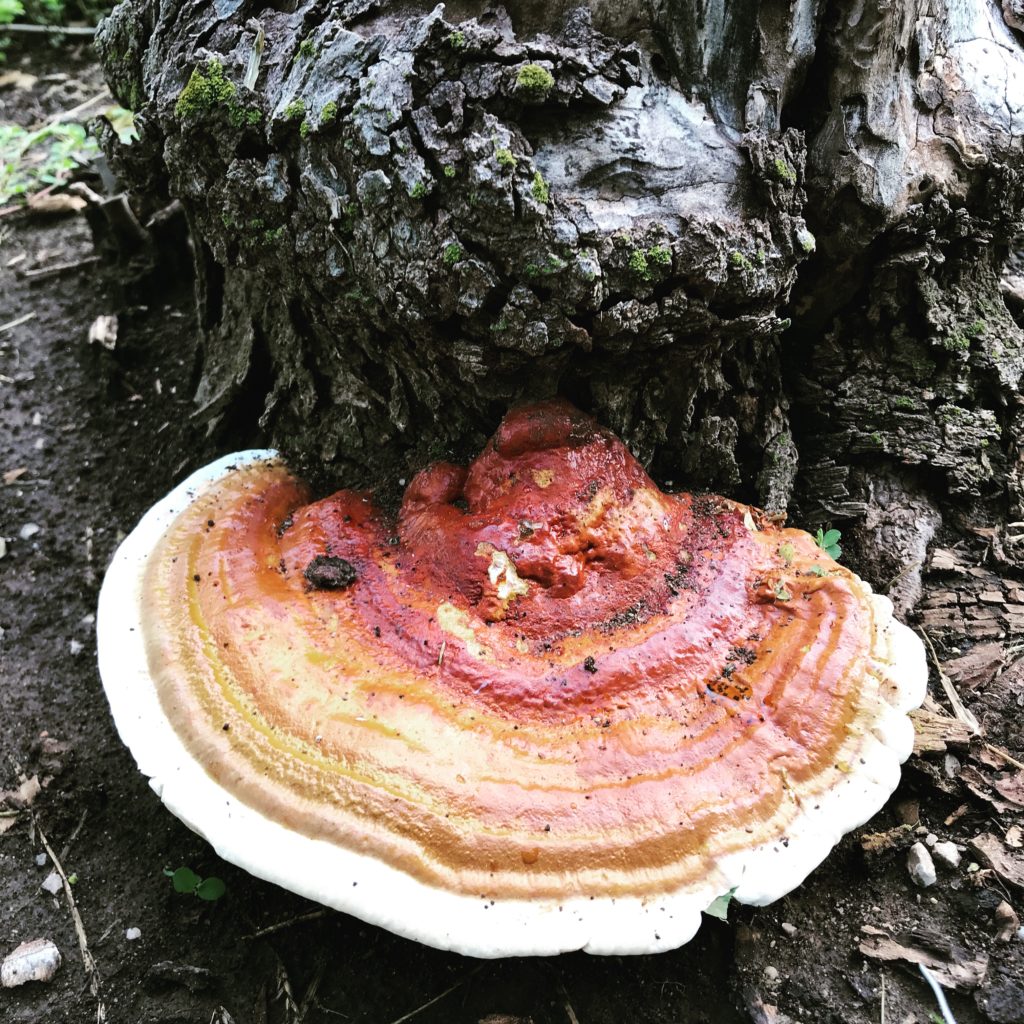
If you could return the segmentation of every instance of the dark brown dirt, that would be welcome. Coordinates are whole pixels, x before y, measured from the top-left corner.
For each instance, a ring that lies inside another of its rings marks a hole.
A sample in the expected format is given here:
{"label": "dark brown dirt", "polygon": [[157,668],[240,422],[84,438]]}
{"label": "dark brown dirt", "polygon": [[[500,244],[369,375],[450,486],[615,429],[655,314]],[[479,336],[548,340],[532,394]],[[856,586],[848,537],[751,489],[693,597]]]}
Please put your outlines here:
{"label": "dark brown dirt", "polygon": [[[93,249],[83,218],[38,221],[8,216],[0,221],[0,324],[34,312],[33,319],[0,335],[0,472],[26,471],[0,487],[0,535],[8,541],[0,572],[0,789],[17,786],[19,771],[48,780],[28,811],[1,819],[0,864],[0,956],[28,938],[52,937],[65,959],[53,981],[0,992],[0,1019],[13,1023],[93,1022],[96,1011],[66,901],[38,889],[51,865],[37,866],[42,831],[77,880],[73,890],[101,981],[100,996],[111,1022],[398,1022],[436,998],[413,1018],[422,1024],[474,1024],[498,1013],[540,1024],[640,1024],[814,1021],[864,1024],[880,1020],[883,977],[889,1023],[936,1020],[937,1005],[915,969],[897,963],[880,966],[858,952],[862,926],[932,933],[917,944],[955,946],[954,958],[989,957],[988,971],[975,991],[949,994],[958,1023],[1024,1021],[1024,943],[996,944],[992,913],[1002,899],[1022,910],[1021,894],[987,871],[939,869],[939,884],[922,892],[908,881],[904,850],[928,832],[965,844],[983,831],[1002,837],[1023,818],[1014,801],[993,802],[966,787],[966,768],[988,783],[1013,778],[1015,771],[979,745],[912,758],[897,796],[871,823],[842,843],[804,886],[769,909],[731,908],[729,925],[709,919],[689,946],[659,956],[599,959],[583,955],[479,962],[416,945],[342,915],[318,907],[221,863],[208,846],[162,808],[114,731],[96,672],[93,617],[99,581],[117,542],[147,507],[182,477],[231,445],[246,447],[260,440],[253,429],[208,441],[190,418],[194,343],[190,284],[165,282],[141,304],[127,305],[119,268],[111,263],[33,283],[20,272],[86,258]],[[1007,625],[996,615],[990,637],[1003,673],[986,672],[967,697],[992,739],[1021,759],[1024,670]],[[953,594],[954,612],[935,629],[943,658],[971,646],[969,626],[979,618],[954,596],[973,587],[981,548],[963,548],[964,571],[936,570],[926,579],[926,595]],[[214,904],[176,893],[162,869],[183,866],[225,879],[228,894]],[[120,316],[118,347],[110,354],[86,343],[87,327],[98,314]],[[7,118],[55,109],[42,84],[27,95],[3,95]],[[1002,573],[986,578],[1009,595],[1023,584]],[[865,853],[862,835],[889,832],[878,853]],[[69,743],[69,751],[43,747],[43,734]],[[135,926],[142,938],[128,942],[125,931]],[[254,932],[293,921],[255,939]]]}

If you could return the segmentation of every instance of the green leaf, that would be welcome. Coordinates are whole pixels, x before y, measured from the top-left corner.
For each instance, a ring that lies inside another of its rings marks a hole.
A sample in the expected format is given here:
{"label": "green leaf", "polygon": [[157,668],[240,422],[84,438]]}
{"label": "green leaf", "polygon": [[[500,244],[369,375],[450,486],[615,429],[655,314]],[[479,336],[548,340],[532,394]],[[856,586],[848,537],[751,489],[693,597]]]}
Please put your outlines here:
{"label": "green leaf", "polygon": [[809,571],[816,576],[823,577],[827,575],[827,570],[821,565],[816,564],[811,566]]}
{"label": "green leaf", "polygon": [[183,893],[196,892],[198,887],[202,881],[198,875],[188,867],[182,866],[172,873],[173,886],[176,892]]}
{"label": "green leaf", "polygon": [[796,553],[794,545],[788,541],[779,546],[778,551],[779,555],[783,560],[786,566],[791,565]]}
{"label": "green leaf", "polygon": [[24,8],[20,0],[0,0],[0,24],[8,24],[15,21],[20,17],[24,15]]}
{"label": "green leaf", "polygon": [[731,902],[737,887],[733,887],[727,892],[718,897],[705,909],[704,913],[723,921],[727,921],[728,908]]}
{"label": "green leaf", "polygon": [[225,894],[226,889],[226,885],[221,879],[214,877],[209,877],[199,882],[195,889],[195,894],[201,899],[207,901],[215,901]]}
{"label": "green leaf", "polygon": [[838,560],[841,555],[842,551],[841,547],[837,544],[831,544],[823,548],[825,552],[832,560]]}
{"label": "green leaf", "polygon": [[821,546],[826,548],[837,544],[837,543],[841,538],[841,531],[833,528],[824,533],[821,543]]}
{"label": "green leaf", "polygon": [[134,115],[132,111],[118,106],[113,106],[106,109],[103,113],[103,117],[107,120],[118,136],[121,145],[129,145],[134,141],[138,140],[139,136],[134,123]]}

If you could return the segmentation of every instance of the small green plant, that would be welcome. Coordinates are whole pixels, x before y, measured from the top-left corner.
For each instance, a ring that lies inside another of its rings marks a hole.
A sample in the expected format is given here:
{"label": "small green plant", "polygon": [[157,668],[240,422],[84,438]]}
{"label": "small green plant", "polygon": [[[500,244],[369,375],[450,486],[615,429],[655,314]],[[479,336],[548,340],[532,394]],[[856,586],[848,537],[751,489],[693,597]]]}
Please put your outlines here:
{"label": "small green plant", "polygon": [[422,199],[428,194],[428,190],[425,184],[421,181],[417,181],[412,187],[409,192],[410,197],[417,199]]}
{"label": "small green plant", "polygon": [[630,255],[628,261],[629,270],[645,281],[649,281],[651,277],[650,268],[647,257],[642,250],[634,249]]}
{"label": "small green plant", "polygon": [[516,91],[531,101],[543,101],[556,83],[549,71],[540,65],[533,63],[520,67],[516,79]]}
{"label": "small green plant", "polygon": [[781,580],[773,586],[773,593],[777,601],[786,602],[792,600],[792,593]]}
{"label": "small green plant", "polygon": [[461,50],[466,48],[467,42],[464,32],[460,30],[455,30],[449,34],[446,40],[449,46],[456,50]]}
{"label": "small green plant", "polygon": [[[24,8],[20,0],[0,0],[0,26],[14,22],[24,15]],[[0,36],[0,64],[6,60],[6,48],[10,43],[9,37]]]}
{"label": "small green plant", "polygon": [[212,902],[221,898],[226,891],[226,885],[222,880],[216,877],[201,878],[190,867],[182,866],[175,870],[164,869],[164,875],[171,878],[174,891],[181,894],[191,894],[205,901]]}
{"label": "small green plant", "polygon": [[445,246],[443,253],[443,260],[446,265],[450,267],[458,263],[463,258],[463,249],[458,243],[451,243]]}
{"label": "small green plant", "polygon": [[841,538],[841,532],[836,529],[831,529],[824,531],[819,527],[814,538],[817,545],[831,558],[836,560],[840,557],[842,550],[838,543]]}
{"label": "small green plant", "polygon": [[564,270],[568,264],[561,258],[554,253],[549,252],[546,257],[543,263],[539,264],[535,263],[528,263],[524,268],[524,272],[527,277],[532,278],[557,274]]}
{"label": "small green plant", "polygon": [[234,128],[256,127],[261,124],[263,115],[258,108],[251,106],[243,106],[233,101],[228,101],[228,121]]}
{"label": "small green plant", "polygon": [[749,259],[741,252],[734,250],[729,255],[729,262],[733,267],[742,271],[748,271],[753,269],[753,265]]}
{"label": "small green plant", "polygon": [[65,183],[77,167],[86,165],[99,154],[99,148],[94,138],[88,136],[84,127],[78,124],[56,122],[34,132],[12,124],[0,124],[0,205],[5,205],[15,199],[26,196],[42,188]]}
{"label": "small green plant", "polygon": [[497,148],[495,151],[495,156],[498,163],[502,168],[513,170],[516,168],[518,161],[509,148]]}
{"label": "small green plant", "polygon": [[797,181],[797,176],[795,172],[784,158],[779,157],[773,161],[772,168],[775,178],[788,184],[793,184]]}
{"label": "small green plant", "polygon": [[809,572],[818,577],[823,577],[827,575],[827,571],[822,565],[815,564],[810,567]]}
{"label": "small green plant", "polygon": [[456,175],[456,169],[452,164],[448,164],[444,166],[443,171],[444,176],[449,179],[453,179]]}
{"label": "small green plant", "polygon": [[789,542],[785,542],[778,547],[778,553],[787,567],[791,565],[796,553],[794,545]]}
{"label": "small green plant", "polygon": [[531,187],[531,193],[534,199],[538,202],[545,205],[549,202],[550,196],[550,190],[540,171],[536,171],[534,175]]}
{"label": "small green plant", "polygon": [[175,105],[175,114],[180,120],[195,115],[201,116],[209,113],[220,104],[226,104],[236,96],[236,86],[225,76],[223,65],[215,60],[208,60],[204,70],[196,66],[182,91],[179,95]]}
{"label": "small green plant", "polygon": [[297,55],[298,57],[309,58],[313,57],[316,52],[316,48],[311,38],[305,38],[300,44]]}
{"label": "small green plant", "polygon": [[304,118],[305,112],[305,102],[300,98],[296,98],[289,103],[285,108],[283,112],[284,119],[288,121],[300,120]]}
{"label": "small green plant", "polygon": [[321,125],[330,124],[336,120],[338,113],[338,105],[336,101],[332,100],[325,104],[321,110],[319,120]]}
{"label": "small green plant", "polygon": [[671,266],[672,260],[671,250],[666,246],[654,246],[647,250],[647,257],[650,262],[662,266]]}
{"label": "small green plant", "polygon": [[313,129],[312,123],[307,119],[302,122],[299,131],[300,137],[304,139],[307,138]]}

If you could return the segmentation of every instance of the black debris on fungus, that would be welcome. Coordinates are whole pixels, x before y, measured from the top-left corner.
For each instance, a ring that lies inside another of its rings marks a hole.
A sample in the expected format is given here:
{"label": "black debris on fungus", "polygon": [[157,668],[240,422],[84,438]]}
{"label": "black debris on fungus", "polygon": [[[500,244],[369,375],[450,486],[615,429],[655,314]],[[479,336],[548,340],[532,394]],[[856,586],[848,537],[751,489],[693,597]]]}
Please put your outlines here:
{"label": "black debris on fungus", "polygon": [[318,555],[307,566],[304,572],[305,577],[313,589],[330,590],[344,589],[352,585],[357,579],[358,575],[354,566],[346,560],[341,557]]}

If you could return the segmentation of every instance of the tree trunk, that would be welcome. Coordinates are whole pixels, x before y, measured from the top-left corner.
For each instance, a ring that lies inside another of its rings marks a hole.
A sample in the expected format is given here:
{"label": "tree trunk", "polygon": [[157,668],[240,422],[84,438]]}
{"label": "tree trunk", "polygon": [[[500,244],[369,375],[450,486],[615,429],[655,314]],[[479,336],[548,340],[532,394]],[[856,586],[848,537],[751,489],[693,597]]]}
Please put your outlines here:
{"label": "tree trunk", "polygon": [[432,457],[473,452],[513,401],[564,393],[618,432],[663,482],[717,490],[799,516],[802,525],[852,521],[863,562],[877,581],[897,575],[904,605],[916,597],[913,565],[942,521],[989,530],[995,552],[1007,562],[1024,553],[1005,522],[1024,518],[1022,284],[1006,266],[1023,204],[1024,57],[1021,0],[896,0],[892,2],[607,0],[511,0],[505,9],[363,0],[289,0],[273,9],[239,0],[125,0],[101,28],[99,46],[113,92],[134,111],[140,139],[125,148],[108,131],[107,150],[133,186],[177,197],[188,209],[195,244],[202,331],[201,416],[248,415],[316,481],[351,484],[403,477]]}

